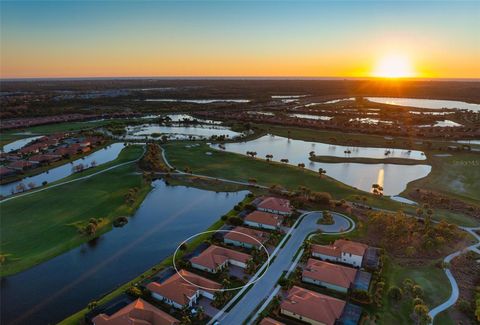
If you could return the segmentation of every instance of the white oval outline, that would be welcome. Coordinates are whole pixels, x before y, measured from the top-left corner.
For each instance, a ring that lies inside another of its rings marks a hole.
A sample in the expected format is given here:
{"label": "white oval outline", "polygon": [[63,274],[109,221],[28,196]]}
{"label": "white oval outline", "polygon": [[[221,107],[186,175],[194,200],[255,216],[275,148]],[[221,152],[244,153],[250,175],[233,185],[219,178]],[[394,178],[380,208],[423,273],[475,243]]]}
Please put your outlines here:
{"label": "white oval outline", "polygon": [[[212,291],[217,291],[221,292],[228,291],[238,290],[255,283],[261,279],[265,275],[269,268],[271,259],[268,251],[264,245],[260,241],[255,238],[251,236],[237,231],[229,230],[224,230],[218,229],[220,230],[211,230],[200,232],[189,237],[179,244],[174,252],[173,257],[172,263],[174,268],[176,272],[183,280],[192,285],[199,288]],[[267,261],[264,263],[267,263],[266,269],[263,272],[263,274],[253,281],[249,282],[242,286],[231,288],[223,289],[217,289],[200,286],[189,281],[182,276],[177,268],[175,261],[177,252],[182,245],[191,239],[200,235],[204,234],[213,233],[217,232],[224,232],[228,233],[230,232],[240,234],[251,238],[260,244],[261,248],[267,253]]]}

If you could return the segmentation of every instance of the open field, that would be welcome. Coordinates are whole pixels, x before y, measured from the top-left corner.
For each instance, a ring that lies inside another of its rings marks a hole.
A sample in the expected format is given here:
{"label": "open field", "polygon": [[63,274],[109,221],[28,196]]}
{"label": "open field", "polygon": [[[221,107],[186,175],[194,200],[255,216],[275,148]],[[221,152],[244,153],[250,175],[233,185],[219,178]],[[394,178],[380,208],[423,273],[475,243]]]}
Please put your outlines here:
{"label": "open field", "polygon": [[[2,214],[1,242],[2,254],[7,255],[7,262],[2,267],[2,275],[6,275],[16,273],[57,255],[91,239],[93,237],[80,234],[75,225],[85,223],[91,218],[103,218],[101,226],[97,231],[96,236],[111,229],[111,222],[116,216],[131,215],[141,202],[151,187],[143,181],[141,175],[137,174],[135,164],[130,164],[108,171],[90,178],[67,184],[12,200],[1,204]],[[142,147],[133,146],[125,149],[117,160],[108,164],[116,164],[134,159],[144,151]],[[124,195],[133,187],[140,188],[136,201],[130,205],[125,204]],[[82,173],[70,176],[62,181],[87,175]]]}

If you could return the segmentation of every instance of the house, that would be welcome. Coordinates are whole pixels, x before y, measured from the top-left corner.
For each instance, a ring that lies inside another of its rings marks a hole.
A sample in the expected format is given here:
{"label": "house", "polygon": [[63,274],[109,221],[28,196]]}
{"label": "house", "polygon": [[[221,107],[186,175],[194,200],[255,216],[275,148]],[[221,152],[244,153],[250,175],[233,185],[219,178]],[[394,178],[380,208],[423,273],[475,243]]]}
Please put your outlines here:
{"label": "house", "polygon": [[222,288],[222,286],[218,283],[188,271],[184,270],[180,270],[162,283],[152,282],[147,285],[147,289],[151,292],[153,298],[164,302],[176,308],[180,309],[186,306],[191,307],[196,304],[198,299],[202,296],[214,300],[214,292]]}
{"label": "house", "polygon": [[261,211],[255,211],[245,216],[244,223],[252,227],[268,229],[272,230],[279,229],[283,221],[283,216]]}
{"label": "house", "polygon": [[18,160],[9,164],[7,167],[15,170],[22,171],[34,168],[38,164],[24,160]]}
{"label": "house", "polygon": [[62,156],[60,155],[48,154],[40,154],[32,156],[29,159],[30,162],[37,163],[41,164],[46,163],[54,162],[62,159]]}
{"label": "house", "polygon": [[271,213],[285,216],[289,216],[293,213],[293,208],[291,207],[290,202],[289,200],[275,197],[265,197],[257,206],[258,210]]}
{"label": "house", "polygon": [[94,325],[130,325],[134,324],[151,325],[179,325],[180,321],[170,315],[147,302],[139,298],[130,304],[109,316],[105,314],[100,314],[94,317],[92,321]]}
{"label": "house", "polygon": [[12,176],[16,174],[16,171],[13,169],[2,166],[0,166],[0,177],[2,178]]}
{"label": "house", "polygon": [[286,298],[282,302],[280,308],[281,313],[285,315],[311,324],[333,325],[341,318],[347,302],[312,291],[296,286],[295,286],[290,289]]}
{"label": "house", "polygon": [[278,321],[269,317],[265,317],[259,324],[260,325],[285,325],[285,323]]}
{"label": "house", "polygon": [[345,293],[347,292],[354,282],[356,277],[357,271],[356,269],[326,262],[310,258],[307,263],[307,264],[302,273],[302,281],[321,286],[337,291]]}
{"label": "house", "polygon": [[245,268],[247,267],[247,262],[251,259],[250,255],[226,248],[217,246],[216,245],[212,245],[209,247],[198,256],[194,257],[190,260],[192,267],[211,273],[216,273],[224,268],[229,264]]}
{"label": "house", "polygon": [[362,266],[363,257],[368,247],[368,245],[352,241],[341,239],[335,241],[333,245],[312,245],[312,256],[325,260],[343,263],[358,267]]}
{"label": "house", "polygon": [[256,230],[249,228],[238,226],[224,236],[224,243],[229,244],[240,247],[253,248],[259,248],[267,242],[269,237],[267,233],[262,231]]}

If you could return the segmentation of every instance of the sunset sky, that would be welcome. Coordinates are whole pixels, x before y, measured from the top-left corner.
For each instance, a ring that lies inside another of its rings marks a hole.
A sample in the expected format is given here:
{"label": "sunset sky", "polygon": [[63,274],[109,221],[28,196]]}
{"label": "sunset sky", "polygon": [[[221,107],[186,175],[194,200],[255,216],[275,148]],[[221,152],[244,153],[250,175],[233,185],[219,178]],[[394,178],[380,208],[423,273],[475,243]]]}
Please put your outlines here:
{"label": "sunset sky", "polygon": [[370,1],[338,2],[239,2],[227,1],[205,2],[163,2],[95,1],[83,2],[65,1],[51,2],[1,1],[0,73],[2,78],[31,77],[108,77],[151,76],[265,76],[330,77],[372,77],[480,78],[480,2],[447,1],[443,2],[374,2]]}

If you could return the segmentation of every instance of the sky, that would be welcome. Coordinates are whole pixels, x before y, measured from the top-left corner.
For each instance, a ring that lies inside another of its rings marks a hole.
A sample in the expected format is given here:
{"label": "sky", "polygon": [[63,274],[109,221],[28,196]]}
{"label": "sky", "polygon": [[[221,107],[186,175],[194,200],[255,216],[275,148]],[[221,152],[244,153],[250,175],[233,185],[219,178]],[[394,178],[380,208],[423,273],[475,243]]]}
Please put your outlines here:
{"label": "sky", "polygon": [[0,1],[0,78],[65,77],[160,77],[203,76],[235,77],[239,76],[300,77],[378,77],[389,76],[431,78],[480,78],[480,1],[404,2],[384,1],[311,1],[307,2],[203,1],[188,2],[172,1],[32,1]]}

